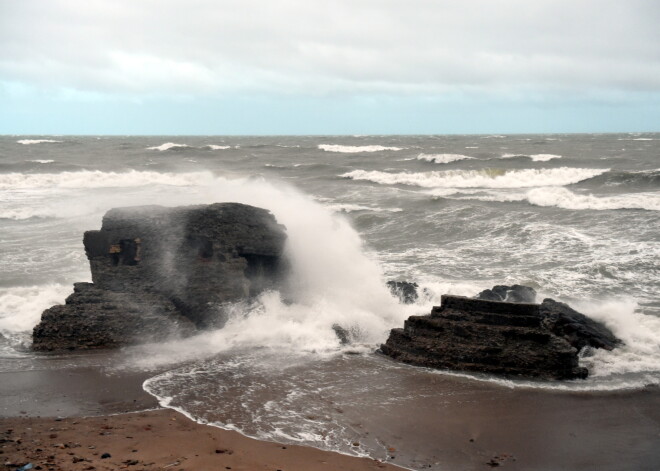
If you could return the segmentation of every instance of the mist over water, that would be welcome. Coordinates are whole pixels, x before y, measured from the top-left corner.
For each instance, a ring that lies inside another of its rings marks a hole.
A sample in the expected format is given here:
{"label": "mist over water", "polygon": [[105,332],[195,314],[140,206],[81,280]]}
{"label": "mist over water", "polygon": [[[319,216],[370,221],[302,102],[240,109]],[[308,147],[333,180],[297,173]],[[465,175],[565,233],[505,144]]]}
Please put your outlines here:
{"label": "mist over water", "polygon": [[[586,354],[581,361],[593,373],[587,381],[554,383],[504,380],[480,375],[452,374],[469,382],[504,387],[580,391],[637,388],[660,383],[660,311],[658,266],[660,259],[660,136],[646,135],[265,137],[69,137],[27,136],[0,138],[0,264],[0,353],[6,368],[29,368],[40,363],[24,349],[43,309],[66,299],[76,281],[89,281],[89,269],[82,245],[82,232],[100,227],[102,215],[112,207],[148,204],[178,205],[233,201],[268,208],[288,230],[286,253],[292,268],[283,292],[266,292],[253,302],[235,304],[226,327],[182,340],[123,349],[110,369],[154,371],[145,388],[165,403],[199,420],[238,430],[255,437],[304,443],[355,454],[382,456],[384,445],[352,425],[363,410],[413,407],[422,394],[435,398],[433,389],[407,390],[400,382],[424,383],[432,375],[448,375],[397,364],[373,353],[393,327],[400,327],[411,314],[427,314],[443,293],[471,296],[496,284],[523,284],[535,287],[540,296],[561,300],[605,323],[626,343],[619,350]],[[415,281],[421,286],[418,303],[404,306],[385,289],[389,279]],[[336,323],[349,331],[352,343],[342,346],[332,328]]]}

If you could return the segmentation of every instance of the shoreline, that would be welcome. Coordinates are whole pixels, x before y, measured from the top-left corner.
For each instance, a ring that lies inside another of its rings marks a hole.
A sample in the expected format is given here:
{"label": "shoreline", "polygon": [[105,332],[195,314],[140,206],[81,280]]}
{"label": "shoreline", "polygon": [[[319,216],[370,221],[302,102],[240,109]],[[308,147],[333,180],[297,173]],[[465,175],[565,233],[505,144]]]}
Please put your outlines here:
{"label": "shoreline", "polygon": [[[105,371],[99,364],[112,359],[111,353],[95,365],[49,368],[47,361],[37,370],[0,372],[0,468],[13,471],[30,462],[44,470],[170,469],[175,470],[235,469],[256,470],[320,470],[427,469],[435,471],[502,468],[522,471],[556,469],[568,470],[655,471],[660,463],[660,387],[610,392],[578,392],[516,389],[448,375],[421,374],[414,368],[401,370],[399,378],[406,388],[420,392],[420,399],[403,407],[379,406],[354,408],[349,404],[342,404],[342,419],[359,431],[356,441],[369,450],[369,443],[381,443],[386,455],[371,454],[382,461],[319,449],[311,445],[297,445],[255,439],[244,433],[198,422],[173,408],[161,408],[156,398],[141,388],[144,380],[156,372]],[[382,398],[395,397],[401,390],[392,389]],[[117,461],[99,458],[106,451]],[[231,448],[233,453],[214,452]]]}

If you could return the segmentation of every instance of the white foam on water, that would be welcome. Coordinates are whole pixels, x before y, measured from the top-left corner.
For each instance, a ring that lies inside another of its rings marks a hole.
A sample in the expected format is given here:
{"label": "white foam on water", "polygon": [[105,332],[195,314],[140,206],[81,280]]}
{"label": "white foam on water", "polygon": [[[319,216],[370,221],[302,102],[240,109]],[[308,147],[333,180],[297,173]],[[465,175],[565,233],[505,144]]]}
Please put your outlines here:
{"label": "white foam on water", "polygon": [[425,161],[432,162],[439,164],[444,164],[457,161],[473,159],[475,158],[468,156],[460,154],[426,154],[422,153],[418,155],[417,160],[421,160]]}
{"label": "white foam on water", "polygon": [[65,298],[72,292],[72,286],[59,284],[50,284],[39,286],[0,288],[0,333],[12,342],[19,343],[31,343],[31,330],[40,320],[41,314],[44,310],[54,305],[63,303]]}
{"label": "white foam on water", "polygon": [[404,149],[399,147],[384,146],[378,145],[352,146],[342,145],[320,144],[318,148],[327,152],[346,153],[380,152],[381,151],[398,151]]}
{"label": "white foam on water", "polygon": [[530,190],[525,197],[530,203],[539,206],[553,206],[566,209],[577,210],[606,210],[629,209],[641,209],[655,211],[660,211],[660,194],[656,192],[637,193],[629,194],[606,196],[596,196],[589,194],[577,194],[565,188],[541,188]]}
{"label": "white foam on water", "polygon": [[27,162],[30,162],[43,164],[54,163],[55,161],[56,160],[46,159],[37,159],[35,160],[27,160]]}
{"label": "white foam on water", "polygon": [[168,151],[167,150],[179,148],[185,148],[190,147],[189,145],[185,144],[181,144],[169,142],[157,146],[147,147],[147,150]]}
{"label": "white foam on water", "polygon": [[217,145],[211,144],[203,147],[209,147],[212,150],[222,150],[231,149],[232,147],[233,146],[221,145]]}
{"label": "white foam on water", "polygon": [[148,171],[109,172],[84,170],[85,171],[53,173],[44,173],[34,174],[14,173],[0,174],[0,190],[11,190],[37,188],[91,188],[138,187],[153,184],[180,186],[186,186],[202,184],[213,179],[211,172],[169,173],[163,173]]}
{"label": "white foam on water", "polygon": [[377,171],[355,170],[339,176],[356,180],[364,180],[387,185],[402,184],[428,188],[520,188],[544,186],[562,186],[576,183],[591,178],[609,171],[608,169],[576,168],[561,167],[553,168],[512,170],[500,169],[468,170],[453,170],[418,173],[392,173]]}
{"label": "white foam on water", "polygon": [[525,201],[536,206],[551,207],[573,210],[610,210],[637,209],[653,211],[660,211],[660,194],[656,192],[648,192],[603,196],[597,196],[590,194],[582,194],[576,193],[566,188],[558,187],[542,187],[532,189],[526,192],[482,191],[470,193],[466,192],[445,192],[434,190],[430,192],[433,196],[450,197],[457,199],[502,202],[521,202]]}
{"label": "white foam on water", "polygon": [[359,211],[384,212],[389,212],[394,213],[404,211],[400,208],[384,208],[372,206],[367,206],[355,204],[334,203],[324,205],[329,209],[334,212],[342,212],[347,213]]}
{"label": "white foam on water", "polygon": [[518,158],[523,157],[528,158],[534,161],[545,162],[554,159],[559,159],[563,157],[561,155],[553,154],[529,154],[531,155],[525,154],[505,153],[500,157],[505,159],[510,158]]}
{"label": "white foam on water", "polygon": [[37,144],[46,143],[59,143],[64,142],[59,140],[43,139],[22,139],[24,140],[20,140],[16,141],[17,143],[25,145]]}

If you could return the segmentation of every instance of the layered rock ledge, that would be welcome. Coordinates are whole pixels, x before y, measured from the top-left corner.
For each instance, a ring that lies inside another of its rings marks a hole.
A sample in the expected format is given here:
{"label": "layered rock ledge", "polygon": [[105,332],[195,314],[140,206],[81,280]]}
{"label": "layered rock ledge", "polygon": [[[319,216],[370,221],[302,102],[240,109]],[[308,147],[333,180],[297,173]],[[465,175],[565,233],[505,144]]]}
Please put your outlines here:
{"label": "layered rock ledge", "polygon": [[237,203],[216,203],[216,204],[169,208],[158,206],[143,206],[112,209],[104,216],[101,229],[85,232],[83,242],[90,264],[92,283],[77,283],[64,305],[58,305],[44,311],[41,321],[33,330],[33,350],[50,350],[104,348],[160,340],[177,335],[187,335],[200,328],[223,325],[227,318],[226,306],[230,303],[247,299],[276,286],[284,266],[282,257],[286,236],[285,230],[267,210]]}
{"label": "layered rock ledge", "polygon": [[393,329],[386,343],[381,346],[381,351],[397,360],[418,366],[465,371],[475,371],[508,376],[522,376],[549,379],[563,379],[586,378],[589,370],[578,365],[578,353],[581,348],[588,347],[612,349],[619,343],[618,339],[604,326],[571,309],[567,305],[548,299],[541,304],[504,302],[445,295],[441,299],[441,306],[434,307],[430,315],[408,317],[403,328]]}

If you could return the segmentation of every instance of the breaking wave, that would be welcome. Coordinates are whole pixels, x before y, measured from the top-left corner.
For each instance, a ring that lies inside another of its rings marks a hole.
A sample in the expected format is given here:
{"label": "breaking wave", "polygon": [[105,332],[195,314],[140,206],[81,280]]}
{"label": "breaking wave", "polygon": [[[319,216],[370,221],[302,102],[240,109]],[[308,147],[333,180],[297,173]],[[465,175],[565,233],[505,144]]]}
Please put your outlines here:
{"label": "breaking wave", "polygon": [[327,152],[346,153],[378,152],[381,151],[398,151],[404,149],[399,147],[390,147],[378,145],[354,146],[337,145],[325,144],[319,144],[318,148]]}
{"label": "breaking wave", "polygon": [[418,155],[417,159],[435,163],[440,164],[444,164],[457,161],[472,159],[475,159],[472,157],[460,154],[426,154],[422,153]]}
{"label": "breaking wave", "polygon": [[598,196],[577,194],[565,188],[540,188],[529,191],[525,198],[532,204],[539,206],[554,206],[565,209],[578,210],[606,210],[629,209],[639,209],[655,211],[660,211],[660,194],[656,193],[642,193],[607,196]]}
{"label": "breaking wave", "polygon": [[562,187],[544,187],[533,189],[525,193],[496,193],[498,192],[471,194],[459,191],[435,190],[429,192],[434,196],[458,199],[500,202],[521,202],[525,201],[535,206],[548,207],[555,207],[572,210],[612,210],[635,209],[654,211],[660,211],[660,193],[639,193],[605,196],[596,196],[589,194],[579,194]]}
{"label": "breaking wave", "polygon": [[0,189],[5,190],[36,188],[92,188],[115,187],[138,187],[150,184],[157,184],[179,186],[188,186],[200,184],[214,178],[210,172],[170,173],[163,173],[148,171],[140,171],[132,170],[127,172],[84,171],[37,174],[30,174],[16,173],[0,174]]}
{"label": "breaking wave", "polygon": [[44,310],[56,304],[62,304],[67,296],[71,293],[72,289],[70,285],[58,284],[48,284],[50,285],[15,287],[0,289],[0,334],[11,340],[16,340],[20,342],[30,342],[29,335],[32,329],[39,321]]}
{"label": "breaking wave", "polygon": [[147,150],[168,151],[166,150],[176,149],[186,148],[191,147],[185,144],[180,144],[169,142],[163,144],[159,146],[147,147]]}
{"label": "breaking wave", "polygon": [[344,178],[369,181],[376,183],[389,185],[400,184],[416,186],[426,188],[520,188],[546,186],[562,186],[576,183],[602,174],[610,169],[598,169],[561,167],[549,169],[532,169],[512,170],[498,169],[437,171],[422,173],[392,173],[377,171],[356,170],[340,175]]}
{"label": "breaking wave", "polygon": [[170,150],[183,150],[187,148],[208,148],[212,150],[223,150],[230,149],[234,146],[222,145],[218,145],[212,144],[206,145],[199,147],[192,146],[185,144],[181,144],[169,142],[163,144],[159,146],[147,147],[147,150],[167,151]]}
{"label": "breaking wave", "polygon": [[506,153],[501,156],[501,158],[528,158],[533,161],[544,162],[549,160],[562,158],[562,155],[552,154],[520,154]]}
{"label": "breaking wave", "polygon": [[24,140],[20,140],[16,141],[17,143],[25,145],[35,144],[46,143],[60,143],[64,142],[59,140],[43,139],[22,139]]}
{"label": "breaking wave", "polygon": [[636,189],[643,188],[660,189],[660,169],[653,169],[655,170],[637,171],[613,171],[605,173],[593,179],[593,183],[609,186],[628,186]]}
{"label": "breaking wave", "polygon": [[56,160],[48,159],[37,159],[35,160],[27,160],[27,162],[38,163],[43,164],[54,163],[55,161]]}

